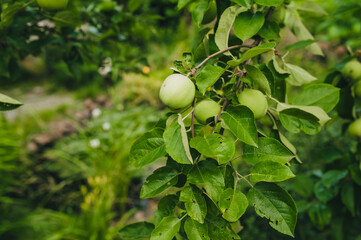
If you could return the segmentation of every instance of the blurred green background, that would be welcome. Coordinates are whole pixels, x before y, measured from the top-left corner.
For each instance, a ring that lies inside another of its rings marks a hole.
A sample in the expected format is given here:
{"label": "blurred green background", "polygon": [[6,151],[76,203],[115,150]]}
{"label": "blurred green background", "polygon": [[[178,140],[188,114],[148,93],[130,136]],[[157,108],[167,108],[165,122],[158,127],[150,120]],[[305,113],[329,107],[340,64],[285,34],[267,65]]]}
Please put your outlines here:
{"label": "blurred green background", "polygon": [[[173,61],[182,59],[182,52],[195,51],[202,31],[193,24],[191,15],[186,10],[176,11],[177,0],[87,0],[70,0],[67,10],[56,13],[39,10],[37,3],[31,3],[10,20],[1,22],[0,33],[0,91],[26,104],[19,109],[0,114],[0,239],[5,240],[83,240],[118,239],[117,232],[128,222],[152,220],[157,200],[139,200],[139,192],[143,181],[152,168],[134,169],[128,161],[128,153],[133,142],[142,134],[153,127],[167,111],[158,100],[158,91],[162,82],[172,71]],[[303,164],[294,166],[297,178],[284,184],[296,200],[300,211],[295,239],[305,240],[310,239],[361,240],[360,167],[354,164],[360,152],[359,145],[346,134],[343,127],[352,117],[346,113],[343,117],[336,111],[331,114],[334,118],[319,135],[311,137],[303,134],[287,136],[296,147]],[[318,78],[320,82],[328,82],[345,89],[345,97],[349,92],[340,79],[340,69],[361,46],[361,6],[359,1],[331,0],[318,2],[328,14],[302,13],[303,21],[317,39],[325,57],[313,56],[304,50],[298,50],[287,56],[287,61],[301,66]],[[243,228],[240,235],[244,239],[290,239],[280,235],[250,209],[240,222]],[[282,40],[278,48],[284,54],[288,45],[298,41],[286,27],[282,32]],[[322,192],[318,191],[319,183],[328,171],[336,169],[340,171],[330,173],[331,179],[340,179]],[[27,1],[1,0],[1,14],[16,3],[23,4]],[[319,194],[331,194],[330,200],[322,201]],[[360,106],[359,100],[345,99],[356,106]]]}

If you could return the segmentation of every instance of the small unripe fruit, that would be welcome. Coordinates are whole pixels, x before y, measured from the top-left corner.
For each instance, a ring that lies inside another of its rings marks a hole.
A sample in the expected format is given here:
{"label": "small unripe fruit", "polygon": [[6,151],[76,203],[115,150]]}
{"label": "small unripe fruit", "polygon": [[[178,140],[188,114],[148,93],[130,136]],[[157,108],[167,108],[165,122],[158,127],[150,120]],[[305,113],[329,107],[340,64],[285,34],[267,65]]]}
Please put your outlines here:
{"label": "small unripe fruit", "polygon": [[352,60],[345,65],[343,69],[343,73],[345,77],[348,77],[354,80],[361,79],[361,63],[356,60]]}
{"label": "small unripe fruit", "polygon": [[61,10],[66,8],[68,3],[68,0],[37,0],[38,3],[40,7],[46,10],[52,11],[57,10]]}
{"label": "small unripe fruit", "polygon": [[205,124],[207,123],[207,119],[214,117],[218,115],[221,109],[220,105],[212,100],[203,100],[195,106],[195,113],[194,111],[195,117],[200,123]]}
{"label": "small unripe fruit", "polygon": [[246,106],[250,109],[251,109],[254,115],[254,118],[257,119],[261,118],[266,115],[268,107],[268,105],[267,100],[265,96],[261,91],[253,89],[250,89],[246,88],[238,95],[238,99],[240,104]]}
{"label": "small unripe fruit", "polygon": [[355,138],[357,137],[361,137],[361,118],[359,119],[358,119],[351,123],[348,128],[348,131],[351,136]]}
{"label": "small unripe fruit", "polygon": [[355,84],[354,88],[354,92],[357,97],[361,98],[361,80],[360,80]]}
{"label": "small unripe fruit", "polygon": [[160,94],[159,92],[160,99],[164,104],[173,109],[177,109],[184,108],[192,104],[193,100],[195,96],[195,87],[193,82],[187,77],[180,74],[172,74],[165,79],[160,89]]}

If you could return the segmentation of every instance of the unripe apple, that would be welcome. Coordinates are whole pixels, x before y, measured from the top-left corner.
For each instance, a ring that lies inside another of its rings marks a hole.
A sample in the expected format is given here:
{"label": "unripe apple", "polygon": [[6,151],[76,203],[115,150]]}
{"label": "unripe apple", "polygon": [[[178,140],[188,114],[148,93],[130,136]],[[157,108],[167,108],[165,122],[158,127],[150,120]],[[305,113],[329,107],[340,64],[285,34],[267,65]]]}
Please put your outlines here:
{"label": "unripe apple", "polygon": [[361,98],[361,80],[360,80],[355,84],[354,88],[354,92],[357,97]]}
{"label": "unripe apple", "polygon": [[254,118],[257,119],[261,118],[266,115],[268,107],[268,105],[267,100],[265,96],[261,91],[253,89],[250,89],[246,88],[238,95],[238,99],[240,104],[246,106],[250,109],[251,109],[254,114]]}
{"label": "unripe apple", "polygon": [[195,86],[193,82],[187,77],[180,74],[172,74],[165,79],[160,89],[160,94],[159,92],[160,99],[164,104],[173,109],[177,109],[184,108],[192,104],[193,100],[195,96]]}
{"label": "unripe apple", "polygon": [[214,117],[218,115],[221,109],[220,105],[214,101],[209,99],[202,101],[195,106],[195,113],[194,111],[195,117],[200,123],[205,124],[207,123],[207,119]]}
{"label": "unripe apple", "polygon": [[348,131],[351,136],[355,138],[357,137],[361,137],[361,118],[359,119],[358,119],[351,123],[348,128]]}
{"label": "unripe apple", "polygon": [[350,61],[344,66],[343,71],[344,76],[348,77],[354,80],[361,79],[361,63],[356,60],[351,60],[353,61]]}
{"label": "unripe apple", "polygon": [[69,0],[37,0],[38,3],[40,7],[46,10],[52,11],[55,10],[61,10],[67,7],[68,1]]}
{"label": "unripe apple", "polygon": [[275,9],[273,13],[271,16],[270,20],[276,22],[278,24],[282,23],[284,20],[286,12],[285,8],[283,6],[279,7],[275,8]]}

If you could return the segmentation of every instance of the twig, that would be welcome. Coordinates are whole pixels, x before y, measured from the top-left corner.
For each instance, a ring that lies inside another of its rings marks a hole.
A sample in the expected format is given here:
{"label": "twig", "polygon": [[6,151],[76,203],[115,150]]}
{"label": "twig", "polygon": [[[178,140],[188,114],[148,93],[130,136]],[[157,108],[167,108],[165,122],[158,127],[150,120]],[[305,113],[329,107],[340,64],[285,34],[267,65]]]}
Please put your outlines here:
{"label": "twig", "polygon": [[236,45],[229,47],[225,49],[219,51],[210,55],[199,64],[190,71],[187,75],[187,77],[192,76],[190,75],[194,76],[196,71],[200,68],[208,61],[212,58],[223,53],[228,51],[232,49],[239,48],[244,48],[242,47],[248,48],[252,48],[252,46],[250,45]]}

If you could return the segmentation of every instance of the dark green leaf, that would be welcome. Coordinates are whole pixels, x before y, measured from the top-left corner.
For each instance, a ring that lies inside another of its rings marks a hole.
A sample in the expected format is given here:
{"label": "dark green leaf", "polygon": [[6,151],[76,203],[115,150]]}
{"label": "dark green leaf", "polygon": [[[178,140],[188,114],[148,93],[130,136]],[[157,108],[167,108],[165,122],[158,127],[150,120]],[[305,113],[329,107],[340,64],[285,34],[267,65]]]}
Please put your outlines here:
{"label": "dark green leaf", "polygon": [[322,84],[313,84],[308,86],[303,89],[303,91],[296,95],[294,99],[293,100],[292,104],[296,105],[315,106],[321,107],[321,108],[327,112],[331,111],[337,104],[339,100],[339,97],[340,89],[328,84],[320,83]]}
{"label": "dark green leaf", "polygon": [[236,222],[245,212],[248,206],[248,202],[247,198],[243,193],[236,189],[228,188],[222,194],[219,202],[219,206],[223,214],[222,217],[228,221],[231,222]]}
{"label": "dark green leaf", "polygon": [[121,229],[118,233],[118,236],[123,239],[140,239],[149,238],[154,228],[154,225],[150,223],[146,222],[140,222],[136,223],[130,224]]}
{"label": "dark green leaf", "polygon": [[300,109],[294,108],[290,108],[288,109],[283,110],[279,113],[279,117],[282,124],[287,130],[293,133],[298,133],[302,130],[303,131],[307,134],[312,135],[316,134],[320,131],[320,127],[319,120],[316,116]]}
{"label": "dark green leaf", "polygon": [[188,214],[192,219],[202,224],[203,224],[207,213],[207,207],[206,202],[203,196],[202,195],[202,191],[197,188],[198,187],[192,186],[187,186],[181,191],[179,200],[183,202],[185,202],[185,206]]}
{"label": "dark green leaf", "polygon": [[235,19],[233,27],[235,35],[243,41],[252,37],[258,33],[258,32],[262,27],[264,23],[265,19],[264,15],[260,12],[253,14],[249,12],[243,12],[245,13],[240,13]]}
{"label": "dark green leaf", "polygon": [[258,147],[249,146],[245,145],[243,152],[242,159],[253,165],[263,161],[271,161],[281,163],[283,164],[289,162],[294,156],[285,146],[275,139],[266,137],[258,138]]}
{"label": "dark green leaf", "polygon": [[204,15],[206,12],[209,6],[210,0],[198,0],[192,4],[191,10],[193,21],[199,26],[200,26],[204,17]]}
{"label": "dark green leaf", "polygon": [[280,29],[279,25],[275,22],[269,21],[270,22],[266,22],[263,27],[262,27],[258,33],[261,37],[267,40],[278,40],[280,37]]}
{"label": "dark green leaf", "polygon": [[175,169],[168,167],[162,167],[152,172],[154,173],[149,176],[148,176],[145,182],[142,187],[141,191],[140,196],[142,199],[155,197],[156,196],[165,190],[172,186],[176,184],[178,179],[178,173]]}
{"label": "dark green leaf", "polygon": [[156,212],[155,211],[154,222],[156,226],[157,226],[164,217],[170,216],[174,215],[174,210],[178,202],[178,196],[174,195],[167,195],[160,200],[158,204],[158,208]]}
{"label": "dark green leaf", "polygon": [[143,1],[144,0],[129,0],[127,5],[129,10],[131,11],[129,12],[133,12],[137,10],[141,5]]}
{"label": "dark green leaf", "polygon": [[162,220],[156,228],[152,231],[150,240],[172,240],[174,236],[178,233],[181,225],[181,220],[176,217],[172,216],[169,216],[162,219]]}
{"label": "dark green leaf", "polygon": [[260,5],[267,6],[272,6],[276,7],[280,6],[283,2],[285,0],[254,0],[255,2],[256,3]]}
{"label": "dark green leaf", "polygon": [[167,154],[164,141],[162,136],[165,129],[159,128],[155,128],[146,133],[141,137],[133,144],[131,149],[129,158],[132,163],[135,167],[139,168],[151,163]]}
{"label": "dark green leaf", "polygon": [[313,224],[320,230],[322,230],[326,225],[330,223],[332,215],[331,209],[326,205],[324,204],[320,204],[310,208],[308,212],[310,218]]}
{"label": "dark green leaf", "polygon": [[357,196],[356,194],[358,190],[356,189],[354,184],[351,183],[353,182],[347,182],[342,186],[341,193],[341,199],[344,204],[350,212],[352,216],[355,216],[356,212]]}
{"label": "dark green leaf", "polygon": [[240,239],[240,238],[231,228],[230,224],[220,216],[215,217],[217,216],[208,215],[206,219],[208,226],[209,235],[212,240],[219,240],[229,240]]}
{"label": "dark green leaf", "polygon": [[203,94],[206,92],[207,88],[213,86],[216,82],[222,75],[225,71],[222,67],[210,65],[206,65],[202,70],[196,77],[196,83],[201,93]]}
{"label": "dark green leaf", "polygon": [[290,168],[281,163],[269,161],[263,161],[258,163],[257,163],[253,168],[251,172],[250,180],[254,182],[258,182],[262,181],[269,182],[278,182],[282,181],[295,177],[295,176],[290,169]]}
{"label": "dark green leaf", "polygon": [[189,173],[187,177],[188,178],[188,182],[204,188],[207,194],[214,202],[218,202],[221,194],[223,191],[225,184],[223,175],[220,169],[214,161],[206,160],[199,162],[199,164],[194,166],[192,170]]}
{"label": "dark green leaf", "polygon": [[313,43],[317,42],[317,40],[313,40],[312,39],[308,40],[305,40],[297,42],[293,44],[289,45],[286,46],[286,50],[290,51],[291,50],[298,50],[306,48],[308,46]]}
{"label": "dark green leaf", "polygon": [[248,193],[248,199],[251,205],[254,207],[257,214],[262,217],[265,217],[270,220],[269,224],[275,229],[280,232],[288,235],[293,237],[296,224],[297,216],[297,210],[296,205],[294,201],[287,191],[286,191],[277,185],[273,183],[260,182],[250,189]]}
{"label": "dark green leaf", "polygon": [[256,126],[254,121],[253,112],[248,108],[244,106],[229,106],[226,111],[222,114],[221,118],[224,123],[237,138],[249,145],[258,147],[258,135]]}
{"label": "dark green leaf", "polygon": [[186,218],[188,219],[185,221],[184,229],[186,233],[189,240],[210,240],[209,236],[208,235],[208,226],[205,222],[205,224],[201,224],[198,222],[190,218]]}
{"label": "dark green leaf", "polygon": [[234,155],[235,153],[235,146],[233,141],[219,134],[215,133],[204,137],[200,136],[193,138],[192,138],[190,142],[190,146],[198,151],[207,157],[213,158],[217,160],[219,164],[224,164],[230,161]]}

